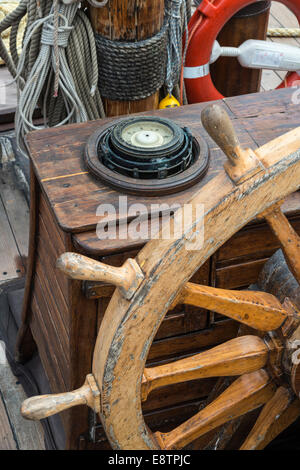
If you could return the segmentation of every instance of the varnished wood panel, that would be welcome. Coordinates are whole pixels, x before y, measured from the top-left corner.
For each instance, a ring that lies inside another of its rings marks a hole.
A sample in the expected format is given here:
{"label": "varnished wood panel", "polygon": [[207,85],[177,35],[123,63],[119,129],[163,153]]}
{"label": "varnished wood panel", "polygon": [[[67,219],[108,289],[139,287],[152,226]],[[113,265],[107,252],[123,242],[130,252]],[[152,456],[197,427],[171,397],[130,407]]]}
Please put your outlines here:
{"label": "varnished wood panel", "polygon": [[[254,226],[251,226],[239,232],[221,247],[216,254],[217,267],[223,267],[227,265],[238,264],[260,258],[270,257],[279,247],[279,243],[277,239],[265,223],[261,223]],[[290,220],[292,225],[298,234],[300,232],[300,219]]]}
{"label": "varnished wood panel", "polygon": [[148,362],[152,365],[158,361],[170,359],[179,355],[190,354],[213,345],[218,344],[234,337],[237,331],[237,323],[229,320],[229,321],[220,322],[211,328],[203,330],[199,332],[195,332],[179,336],[156,341],[153,343],[148,356]]}
{"label": "varnished wood panel", "polygon": [[266,263],[267,259],[260,259],[246,263],[239,264],[223,268],[217,269],[216,272],[216,287],[232,289],[236,289],[246,287],[256,282],[259,274],[265,263]]}

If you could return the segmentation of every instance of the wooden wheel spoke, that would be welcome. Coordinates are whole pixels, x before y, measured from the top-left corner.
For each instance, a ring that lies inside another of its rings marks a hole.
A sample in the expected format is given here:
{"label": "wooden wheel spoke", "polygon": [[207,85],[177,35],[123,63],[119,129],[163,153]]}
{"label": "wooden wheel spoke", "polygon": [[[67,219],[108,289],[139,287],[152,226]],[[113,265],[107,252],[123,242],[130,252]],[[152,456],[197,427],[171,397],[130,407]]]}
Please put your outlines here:
{"label": "wooden wheel spoke", "polygon": [[275,387],[266,371],[262,369],[258,371],[243,375],[236,380],[214,401],[194,416],[170,432],[166,433],[155,433],[155,436],[162,449],[179,449],[184,447],[202,435],[213,429],[225,423],[263,405],[271,399],[275,392]]}
{"label": "wooden wheel spoke", "polygon": [[276,297],[268,293],[251,291],[234,291],[199,285],[191,283],[187,283],[176,300],[176,303],[183,303],[208,309],[227,316],[251,327],[263,331],[271,331],[280,327],[289,314],[284,308]]}
{"label": "wooden wheel spoke", "polygon": [[268,358],[269,349],[263,340],[255,336],[244,336],[236,338],[202,353],[168,364],[156,367],[145,369],[142,384],[142,401],[146,400],[151,391],[160,387],[168,385],[202,378],[228,376],[236,376],[255,371],[260,369],[266,365]]}
{"label": "wooden wheel spoke", "polygon": [[269,225],[271,229],[279,241],[287,263],[292,273],[300,285],[300,237],[295,231],[286,217],[283,213],[279,205],[275,205],[275,206],[267,211],[260,215],[265,218]]}
{"label": "wooden wheel spoke", "polygon": [[273,422],[264,438],[256,448],[256,450],[262,450],[286,429],[297,420],[300,416],[300,402],[298,398],[296,398],[277,419]]}
{"label": "wooden wheel spoke", "polygon": [[291,399],[291,394],[288,389],[284,387],[279,387],[275,394],[268,403],[266,403],[249,435],[243,444],[240,449],[243,450],[255,450],[262,447],[259,446],[265,441],[268,432],[272,426],[287,408],[289,406]]}

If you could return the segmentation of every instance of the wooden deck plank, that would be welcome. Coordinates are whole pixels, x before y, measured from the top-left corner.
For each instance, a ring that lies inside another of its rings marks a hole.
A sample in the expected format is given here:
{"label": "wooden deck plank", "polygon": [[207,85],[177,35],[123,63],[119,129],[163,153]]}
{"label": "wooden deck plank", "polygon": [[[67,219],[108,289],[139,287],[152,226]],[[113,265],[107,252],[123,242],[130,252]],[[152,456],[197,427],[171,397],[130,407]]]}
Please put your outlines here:
{"label": "wooden deck plank", "polygon": [[[40,422],[35,422],[26,420],[21,416],[20,411],[21,404],[27,397],[23,389],[12,372],[8,363],[0,365],[0,386],[2,399],[6,409],[9,422],[14,434],[14,438],[17,443],[17,448],[21,450],[43,450],[45,447],[42,426]],[[0,437],[1,435],[1,420],[0,418]],[[0,439],[0,450],[1,448],[1,437]]]}
{"label": "wooden deck plank", "polygon": [[0,173],[0,194],[13,235],[19,252],[24,263],[25,259],[26,260],[28,252],[29,217],[29,209],[23,193],[19,188],[16,182],[13,168],[11,167],[5,171]]}
{"label": "wooden deck plank", "polygon": [[14,236],[9,223],[4,205],[0,196],[0,282],[21,277],[24,275],[24,269]]}
{"label": "wooden deck plank", "polygon": [[0,450],[17,450],[17,446],[10,425],[5,406],[0,395]]}

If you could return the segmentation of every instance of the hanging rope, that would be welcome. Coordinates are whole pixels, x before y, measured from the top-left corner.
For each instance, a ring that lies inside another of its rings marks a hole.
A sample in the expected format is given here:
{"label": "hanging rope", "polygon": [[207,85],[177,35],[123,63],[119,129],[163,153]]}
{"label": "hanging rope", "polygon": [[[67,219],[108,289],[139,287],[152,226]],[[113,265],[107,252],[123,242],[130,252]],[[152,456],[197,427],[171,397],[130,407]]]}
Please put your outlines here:
{"label": "hanging rope", "polygon": [[187,21],[188,23],[192,15],[192,0],[185,0],[185,5],[186,11]]}
{"label": "hanging rope", "polygon": [[[16,135],[21,149],[25,149],[24,139],[27,132],[39,128],[33,124],[34,112],[38,106],[43,110],[44,126],[57,126],[73,122],[81,122],[91,119],[97,119],[105,116],[101,97],[97,88],[98,74],[98,68],[93,30],[87,17],[83,11],[79,9],[79,1],[65,6],[60,0],[21,0],[17,8],[4,18],[0,23],[0,34],[11,27],[10,36],[10,55],[0,35],[0,54],[18,85],[18,106],[15,118]],[[19,24],[27,14],[27,24],[23,42],[23,49],[20,57],[18,54],[16,40]]]}
{"label": "hanging rope", "polygon": [[[18,141],[21,148],[25,150],[25,136],[30,131],[41,127],[34,124],[34,113],[37,107],[41,108],[45,127],[58,126],[68,123],[97,119],[105,116],[103,105],[98,86],[98,76],[99,70],[94,33],[88,18],[80,6],[80,1],[64,5],[61,0],[21,0],[17,7],[0,22],[0,56],[4,60],[18,87],[18,105],[15,124]],[[182,50],[182,33],[187,30],[187,19],[190,14],[191,0],[167,0],[168,27],[166,32],[168,61],[166,76],[166,83],[169,91],[175,90],[179,93],[178,84],[182,59],[186,52]],[[26,16],[26,28],[23,40],[23,50],[19,56],[17,41],[19,26]],[[1,34],[10,28],[9,51],[2,38]],[[96,7],[104,6],[107,1],[88,0],[90,4]],[[113,77],[109,76],[106,81],[108,86]],[[184,87],[182,93],[184,98]]]}
{"label": "hanging rope", "polygon": [[[188,20],[188,14],[187,9],[189,6],[187,0],[168,0],[166,7],[166,13],[169,18],[169,32],[168,36],[167,59],[166,76],[165,83],[168,95],[174,94],[180,100],[180,89],[179,85],[182,61],[185,61],[186,47],[182,51],[182,39],[183,33],[188,34],[188,30],[187,26]],[[184,104],[186,103],[184,95],[185,95],[183,86],[182,92],[181,103]]]}
{"label": "hanging rope", "polygon": [[[88,120],[83,104],[78,97],[75,84],[71,75],[66,59],[65,49],[68,44],[68,39],[72,29],[72,24],[78,7],[76,3],[68,6],[61,4],[56,14],[55,10],[56,4],[54,3],[49,15],[42,19],[37,20],[27,31],[24,42],[23,49],[18,65],[16,78],[22,74],[24,67],[27,54],[27,49],[32,38],[37,30],[42,26],[41,44],[38,56],[33,66],[26,79],[25,86],[20,94],[15,118],[17,141],[21,148],[24,148],[24,138],[27,133],[32,130],[38,129],[33,122],[33,118],[34,112],[41,97],[46,103],[50,91],[56,99],[58,92],[58,86],[63,94],[65,107],[67,111],[67,117],[58,124],[61,125],[67,122],[80,122]],[[47,111],[44,105],[44,126],[47,126]],[[50,86],[51,82],[49,78],[54,72],[54,89]],[[55,28],[56,16],[58,17],[57,25],[57,29]],[[43,92],[46,85],[46,93]]]}

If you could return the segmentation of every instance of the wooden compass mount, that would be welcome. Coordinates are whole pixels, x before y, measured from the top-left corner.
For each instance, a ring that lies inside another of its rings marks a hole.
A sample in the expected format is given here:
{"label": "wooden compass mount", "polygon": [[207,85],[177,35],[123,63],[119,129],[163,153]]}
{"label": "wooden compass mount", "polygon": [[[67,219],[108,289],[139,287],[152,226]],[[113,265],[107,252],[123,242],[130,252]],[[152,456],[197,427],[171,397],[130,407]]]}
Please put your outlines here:
{"label": "wooden compass mount", "polygon": [[[63,393],[80,388],[92,369],[92,359],[98,330],[102,323],[105,311],[115,288],[96,279],[88,281],[72,279],[56,268],[56,261],[64,252],[76,252],[109,266],[122,267],[128,258],[133,259],[146,242],[147,223],[143,224],[144,239],[99,240],[96,235],[96,228],[102,217],[95,213],[100,203],[111,203],[116,209],[115,220],[123,220],[118,211],[119,194],[88,174],[83,162],[83,149],[89,137],[100,126],[112,121],[108,119],[54,129],[38,131],[28,136],[32,167],[31,246],[22,327],[19,333],[18,358],[25,361],[37,347],[53,393]],[[239,325],[236,320],[225,316],[216,307],[213,311],[207,303],[204,307],[192,305],[192,290],[185,304],[180,304],[170,310],[162,322],[149,352],[146,368],[162,365],[172,359],[180,360],[236,338]],[[190,282],[197,285],[240,290],[255,282],[264,264],[281,245],[265,220],[256,218],[235,234],[196,270]],[[300,125],[300,110],[291,101],[292,89],[226,99],[220,104],[231,115],[242,149],[250,148],[254,149]],[[153,431],[168,432],[197,413],[216,383],[216,378],[210,377],[166,386],[152,391],[143,405],[147,423]],[[175,120],[179,125],[186,125],[206,139],[211,153],[211,165],[204,179],[193,187],[180,193],[159,198],[128,196],[128,203],[143,203],[147,208],[154,203],[189,202],[193,196],[215,177],[220,178],[226,156],[208,136],[200,121],[201,112],[208,104],[198,104],[175,110],[155,111],[156,115]],[[89,440],[88,406],[81,406],[64,411],[61,415],[66,436],[66,448],[94,448],[103,449],[109,446],[99,420],[96,430],[96,444]],[[300,233],[300,193],[295,193],[284,202],[281,209],[298,233]],[[216,194],[222,186],[218,183],[210,193]],[[206,303],[210,291],[204,291],[202,296]],[[120,233],[128,226],[123,223]],[[280,308],[276,314],[282,315]],[[228,181],[234,183],[225,175]]]}

